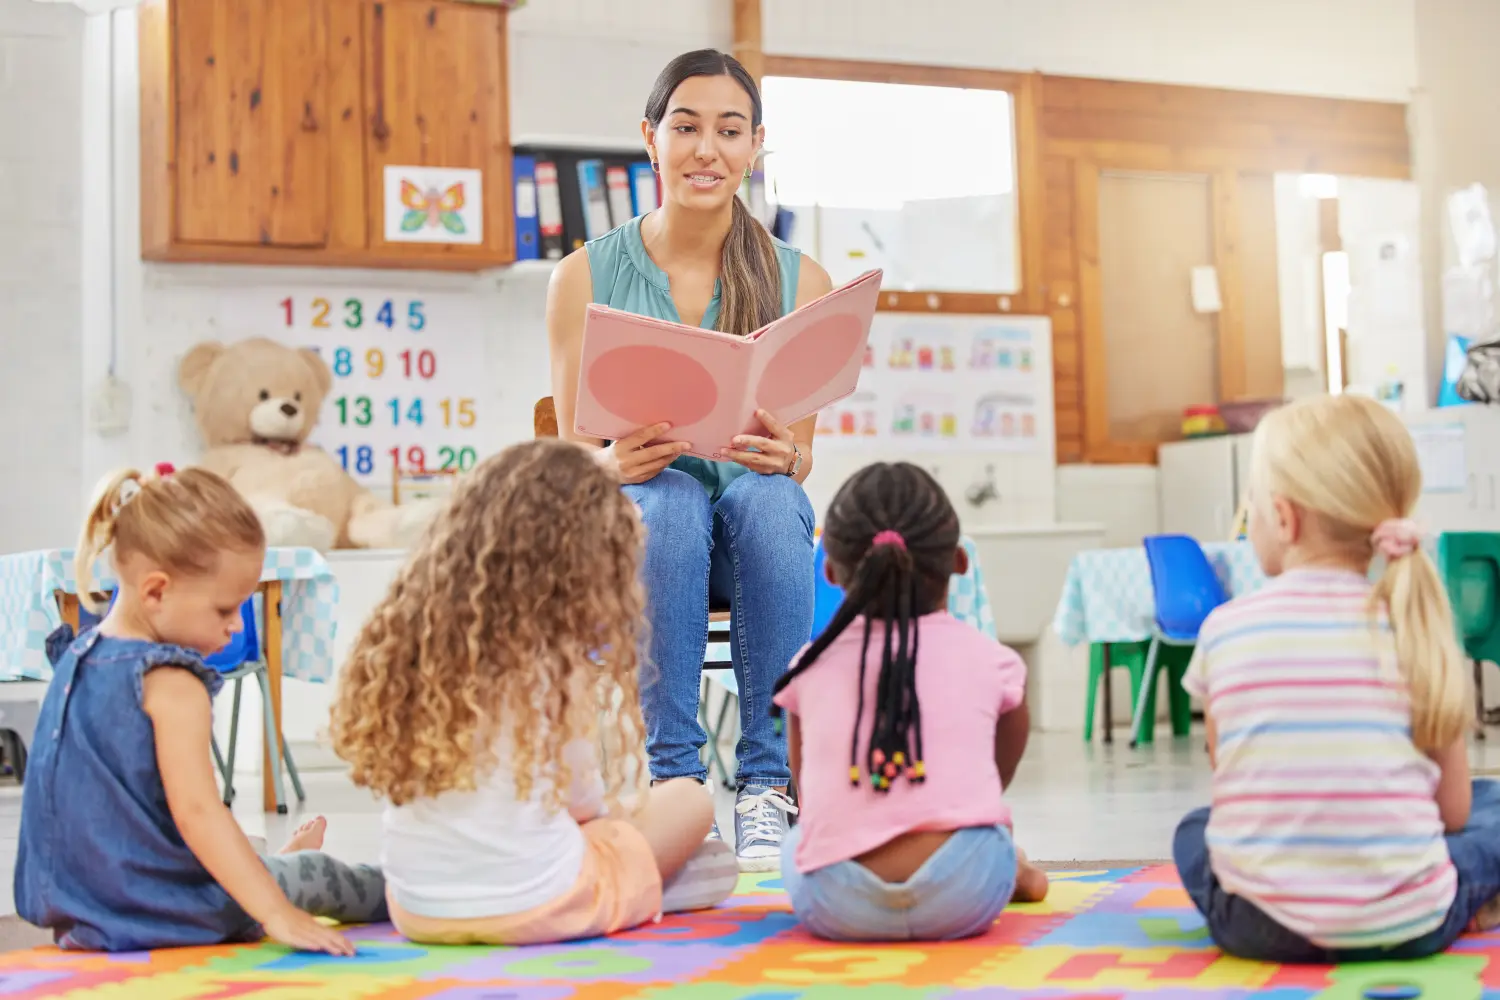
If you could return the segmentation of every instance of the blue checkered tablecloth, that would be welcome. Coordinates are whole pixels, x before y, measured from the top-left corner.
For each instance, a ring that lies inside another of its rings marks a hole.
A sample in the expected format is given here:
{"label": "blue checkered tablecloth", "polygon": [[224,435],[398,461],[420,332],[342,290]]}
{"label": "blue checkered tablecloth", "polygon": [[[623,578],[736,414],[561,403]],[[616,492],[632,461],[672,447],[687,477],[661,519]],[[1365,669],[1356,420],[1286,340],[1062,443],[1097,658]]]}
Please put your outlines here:
{"label": "blue checkered tablecloth", "polygon": [[[1151,576],[1143,547],[1126,549],[1094,550],[1077,553],[1070,566],[1052,625],[1065,644],[1149,641],[1156,616]],[[1230,598],[1258,590],[1266,579],[1249,542],[1204,543],[1203,549]]]}
{"label": "blue checkered tablecloth", "polygon": [[[54,592],[74,593],[76,586],[72,549],[51,549],[0,556],[0,680],[46,680],[52,675],[45,651],[45,638],[62,623]],[[337,580],[321,554],[310,548],[269,548],[266,554],[261,581],[282,580],[283,675],[301,680],[323,682],[333,674],[333,648],[339,592]],[[95,587],[106,591],[116,586],[112,570],[104,558],[95,566]]]}
{"label": "blue checkered tablecloth", "polygon": [[[1142,642],[1151,639],[1155,615],[1154,598],[1149,568],[1143,546],[1139,548],[1083,551],[1073,558],[1053,621],[1054,630],[1066,644]],[[1249,541],[1202,544],[1204,551],[1230,598],[1253,592],[1267,582]],[[1438,535],[1425,533],[1421,544],[1428,557],[1436,560]],[[1384,562],[1378,555],[1369,569],[1372,582],[1384,571]]]}
{"label": "blue checkered tablecloth", "polygon": [[[954,617],[966,622],[993,638],[997,636],[996,627],[980,567],[977,547],[970,537],[963,536],[960,541],[968,555],[969,570],[964,574],[953,576],[950,584],[949,597],[949,611]],[[705,663],[712,665],[728,665],[731,661],[728,622],[711,623]],[[719,669],[709,673],[710,678],[732,692],[738,694],[736,679],[731,671]]]}

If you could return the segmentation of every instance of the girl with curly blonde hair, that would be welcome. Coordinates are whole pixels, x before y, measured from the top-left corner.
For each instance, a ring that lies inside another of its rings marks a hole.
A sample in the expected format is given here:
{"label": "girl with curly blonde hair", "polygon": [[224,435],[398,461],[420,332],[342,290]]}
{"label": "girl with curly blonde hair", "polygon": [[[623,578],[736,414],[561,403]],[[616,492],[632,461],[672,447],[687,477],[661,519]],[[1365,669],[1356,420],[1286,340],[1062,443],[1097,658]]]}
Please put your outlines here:
{"label": "girl with curly blonde hair", "polygon": [[644,535],[638,515],[613,476],[579,445],[548,439],[517,445],[483,462],[461,483],[362,630],[342,676],[331,723],[335,750],[353,766],[353,780],[385,798],[383,855],[392,920],[407,938],[428,943],[526,944],[592,937],[639,925],[667,911],[710,907],[730,895],[738,875],[732,851],[720,841],[705,840],[713,823],[711,803],[690,778],[646,787],[639,682],[643,594],[637,576]]}

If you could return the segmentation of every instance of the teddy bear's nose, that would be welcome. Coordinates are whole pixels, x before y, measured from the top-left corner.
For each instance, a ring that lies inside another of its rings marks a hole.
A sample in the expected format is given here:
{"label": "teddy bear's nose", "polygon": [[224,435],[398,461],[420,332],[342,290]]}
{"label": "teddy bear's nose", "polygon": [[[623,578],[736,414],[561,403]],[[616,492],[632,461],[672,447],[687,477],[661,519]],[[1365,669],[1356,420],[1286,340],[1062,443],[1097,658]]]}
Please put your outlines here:
{"label": "teddy bear's nose", "polygon": [[281,412],[288,417],[296,416],[298,412],[298,408],[293,403],[283,403],[280,407]]}

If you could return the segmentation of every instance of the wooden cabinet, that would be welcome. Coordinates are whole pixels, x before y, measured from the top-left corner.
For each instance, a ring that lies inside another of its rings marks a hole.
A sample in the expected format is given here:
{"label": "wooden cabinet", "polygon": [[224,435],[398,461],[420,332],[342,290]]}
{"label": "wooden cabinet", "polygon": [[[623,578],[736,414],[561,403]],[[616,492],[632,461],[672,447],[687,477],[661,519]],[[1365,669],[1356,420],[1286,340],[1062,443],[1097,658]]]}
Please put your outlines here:
{"label": "wooden cabinet", "polygon": [[[467,269],[506,264],[514,258],[506,82],[506,13],[495,6],[443,0],[150,0],[139,10],[142,156],[142,252],[146,260]],[[461,242],[410,242],[386,240],[387,167],[445,167],[478,170],[480,191],[466,184],[465,197],[475,207]]]}
{"label": "wooden cabinet", "polygon": [[370,244],[382,252],[480,258],[493,255],[497,247],[514,248],[506,80],[506,42],[502,15],[494,7],[463,3],[434,4],[431,0],[386,0],[370,5],[366,25],[365,60],[365,96],[370,125],[366,154],[366,191],[369,219],[384,220],[387,166],[414,165],[482,168],[482,245],[386,243],[384,225],[372,226]]}

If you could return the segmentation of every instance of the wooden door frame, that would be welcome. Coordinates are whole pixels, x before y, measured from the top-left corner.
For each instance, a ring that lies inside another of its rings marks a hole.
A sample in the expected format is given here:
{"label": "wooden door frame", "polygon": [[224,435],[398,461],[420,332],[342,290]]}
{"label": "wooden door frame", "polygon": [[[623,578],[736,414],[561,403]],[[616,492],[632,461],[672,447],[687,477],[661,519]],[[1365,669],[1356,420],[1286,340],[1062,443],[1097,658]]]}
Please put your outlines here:
{"label": "wooden door frame", "polygon": [[1103,316],[1099,224],[1099,192],[1101,175],[1108,171],[1206,176],[1209,182],[1214,266],[1218,274],[1222,309],[1215,315],[1219,398],[1228,400],[1242,394],[1245,386],[1243,288],[1238,255],[1238,171],[1225,167],[1210,173],[1199,170],[1146,170],[1133,166],[1114,166],[1091,158],[1074,161],[1074,238],[1079,274],[1078,305],[1083,352],[1080,364],[1083,379],[1084,461],[1113,464],[1155,464],[1159,442],[1117,440],[1110,434],[1107,365],[1108,356]]}
{"label": "wooden door frame", "polygon": [[1012,99],[1017,208],[1016,247],[1019,258],[1019,289],[1013,292],[886,291],[879,297],[880,310],[901,312],[981,314],[1043,314],[1045,310],[1043,267],[1044,183],[1042,173],[1042,139],[1039,126],[1042,74],[974,68],[879,61],[820,58],[768,54],[764,51],[762,0],[732,0],[733,53],[759,85],[765,76],[776,76],[1005,91]]}
{"label": "wooden door frame", "polygon": [[976,314],[1042,314],[1045,310],[1043,267],[1044,183],[1042,173],[1042,144],[1038,113],[1042,83],[1042,74],[906,63],[769,55],[758,57],[764,76],[772,76],[1003,91],[1012,99],[1017,215],[1016,238],[1021,288],[1013,292],[884,291],[878,306],[883,311]]}

